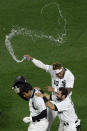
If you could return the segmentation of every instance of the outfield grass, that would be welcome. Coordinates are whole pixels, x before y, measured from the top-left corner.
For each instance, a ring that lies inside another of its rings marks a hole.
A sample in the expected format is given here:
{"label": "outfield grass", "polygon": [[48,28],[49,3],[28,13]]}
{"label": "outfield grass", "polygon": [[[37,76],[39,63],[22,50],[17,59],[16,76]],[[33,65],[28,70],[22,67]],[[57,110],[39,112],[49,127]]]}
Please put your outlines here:
{"label": "outfield grass", "polygon": [[[25,76],[30,83],[34,86],[38,86],[46,91],[45,86],[51,85],[50,75],[44,71],[35,67],[31,62],[16,63],[12,58],[5,46],[5,36],[10,33],[10,32],[13,27],[18,28],[18,27],[33,31],[40,35],[43,31],[46,35],[50,35],[55,37],[57,33],[63,32],[64,23],[61,19],[57,11],[58,11],[54,4],[53,0],[11,0],[3,1],[5,0],[0,0],[0,109],[2,113],[0,116],[0,131],[26,131],[28,126],[22,122],[22,118],[28,114],[29,114],[28,107],[28,102],[26,102],[21,99],[11,90],[13,82],[17,75],[21,75]],[[81,120],[82,126],[82,131],[87,131],[87,96],[86,81],[87,69],[86,71],[87,65],[87,27],[87,0],[55,0],[56,4],[59,4],[62,14],[66,20],[66,30],[67,34],[64,38],[63,44],[58,44],[45,38],[38,38],[33,36],[33,38],[28,36],[19,35],[12,38],[11,42],[15,53],[18,59],[22,59],[23,55],[28,53],[32,56],[44,62],[44,63],[51,64],[57,61],[61,62],[64,66],[68,68],[74,73],[75,77],[75,83],[72,98],[75,105],[76,111],[78,115]],[[51,131],[57,131],[59,121],[56,119],[52,126]],[[40,10],[44,8],[43,15]],[[60,21],[60,25],[58,22],[58,17]]]}

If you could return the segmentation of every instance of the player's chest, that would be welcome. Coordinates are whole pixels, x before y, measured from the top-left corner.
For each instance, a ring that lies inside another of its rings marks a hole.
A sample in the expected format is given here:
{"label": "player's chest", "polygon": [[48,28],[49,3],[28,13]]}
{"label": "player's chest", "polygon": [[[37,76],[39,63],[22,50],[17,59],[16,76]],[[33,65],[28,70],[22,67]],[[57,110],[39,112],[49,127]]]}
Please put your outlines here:
{"label": "player's chest", "polygon": [[37,106],[34,101],[34,100],[31,99],[29,102],[29,107],[31,111],[36,111],[37,109],[38,111]]}
{"label": "player's chest", "polygon": [[61,87],[66,87],[66,80],[64,79],[59,79],[55,78],[55,80],[53,77],[52,82],[53,87],[54,86]]}

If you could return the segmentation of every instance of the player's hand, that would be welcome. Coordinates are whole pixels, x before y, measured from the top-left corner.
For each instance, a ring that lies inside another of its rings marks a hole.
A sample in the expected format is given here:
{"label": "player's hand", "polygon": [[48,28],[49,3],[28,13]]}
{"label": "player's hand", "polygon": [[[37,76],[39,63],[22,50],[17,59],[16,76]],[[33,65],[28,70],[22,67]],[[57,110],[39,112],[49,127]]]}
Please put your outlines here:
{"label": "player's hand", "polygon": [[33,60],[33,58],[29,55],[24,55],[24,59],[28,61],[31,60]]}
{"label": "player's hand", "polygon": [[50,95],[46,93],[44,93],[44,95],[49,101],[50,99]]}
{"label": "player's hand", "polygon": [[24,123],[27,123],[32,122],[32,117],[24,117],[23,120]]}
{"label": "player's hand", "polygon": [[36,96],[43,98],[44,95],[41,93],[35,93],[35,97]]}
{"label": "player's hand", "polygon": [[54,92],[54,88],[50,87],[52,86],[47,86],[48,91],[50,92]]}
{"label": "player's hand", "polygon": [[42,89],[38,87],[33,87],[36,89],[40,91]]}

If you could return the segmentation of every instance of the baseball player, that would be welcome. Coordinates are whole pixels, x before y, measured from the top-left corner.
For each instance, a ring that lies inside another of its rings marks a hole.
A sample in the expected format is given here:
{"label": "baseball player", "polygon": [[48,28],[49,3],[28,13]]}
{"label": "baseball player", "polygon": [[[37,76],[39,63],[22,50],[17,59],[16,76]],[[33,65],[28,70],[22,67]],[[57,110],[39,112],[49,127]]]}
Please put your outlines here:
{"label": "baseball player", "polygon": [[80,131],[80,121],[77,116],[75,112],[75,110],[71,100],[68,96],[68,92],[66,88],[62,87],[60,87],[56,94],[57,100],[59,100],[55,102],[53,101],[49,101],[48,98],[47,100],[48,96],[46,98],[46,93],[45,95],[40,93],[37,93],[34,95],[39,96],[43,98],[45,103],[46,103],[46,106],[52,110],[57,111],[58,116],[60,120],[64,126],[64,131]]}
{"label": "baseball player", "polygon": [[37,96],[35,96],[35,93],[39,93],[40,91],[39,92],[36,88],[32,88],[32,87],[27,81],[26,83],[26,79],[22,76],[18,76],[20,77],[17,77],[14,83],[13,88],[16,93],[25,100],[29,101],[29,104],[30,116],[24,117],[23,120],[25,123],[30,123],[28,129],[28,131],[46,131],[48,126],[47,113],[46,105],[45,104],[43,99]]}
{"label": "baseball player", "polygon": [[[50,74],[51,75],[52,85],[53,86],[48,86],[48,91],[52,92],[52,94],[51,99],[55,101],[56,101],[56,95],[57,89],[61,88],[59,87],[63,87],[67,88],[68,92],[68,96],[70,97],[72,93],[72,89],[74,84],[74,76],[70,70],[66,68],[65,68],[59,63],[55,63],[51,65],[47,65],[42,62],[41,61],[34,58],[29,55],[24,55],[24,57],[27,61],[28,60],[32,61],[34,65],[44,70]],[[48,130],[46,131],[50,131],[50,128],[52,124],[54,119],[57,115],[57,112],[55,111],[51,111],[53,110],[48,109],[48,119],[49,123]],[[58,131],[62,131],[62,127],[63,127],[61,120],[60,123],[60,130]]]}

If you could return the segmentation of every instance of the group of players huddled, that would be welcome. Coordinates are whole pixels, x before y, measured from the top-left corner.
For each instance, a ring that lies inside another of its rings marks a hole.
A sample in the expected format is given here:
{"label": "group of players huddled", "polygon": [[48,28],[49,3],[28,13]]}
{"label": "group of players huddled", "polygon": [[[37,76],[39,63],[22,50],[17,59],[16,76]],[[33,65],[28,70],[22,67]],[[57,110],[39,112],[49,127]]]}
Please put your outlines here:
{"label": "group of players huddled", "polygon": [[[32,61],[34,65],[44,70],[50,74],[51,76],[52,86],[48,86],[47,89],[50,93],[51,92],[53,93],[50,95],[46,93],[41,89],[37,87],[32,87],[32,85],[26,80],[24,76],[18,76],[14,82],[13,87],[14,91],[22,98],[25,100],[29,101],[29,106],[30,116],[27,116],[23,118],[23,120],[25,123],[29,123],[28,131],[50,131],[51,126],[55,118],[58,116],[60,123],[58,126],[58,131],[80,131],[80,120],[75,112],[74,105],[71,98],[72,93],[72,89],[74,85],[74,76],[70,70],[66,68],[65,68],[59,63],[55,63],[51,65],[44,64],[43,62],[34,58],[29,55],[24,55],[25,60],[30,61]],[[44,80],[44,77],[43,78]]]}

